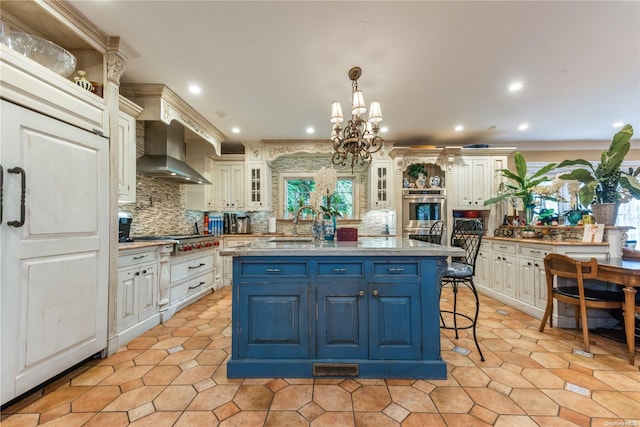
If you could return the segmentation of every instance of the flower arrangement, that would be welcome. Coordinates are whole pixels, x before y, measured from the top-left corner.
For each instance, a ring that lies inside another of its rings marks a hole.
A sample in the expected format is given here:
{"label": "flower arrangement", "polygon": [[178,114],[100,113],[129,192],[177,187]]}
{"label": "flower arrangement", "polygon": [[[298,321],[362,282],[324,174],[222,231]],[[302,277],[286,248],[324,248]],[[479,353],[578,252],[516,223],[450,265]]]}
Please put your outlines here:
{"label": "flower arrangement", "polygon": [[[323,167],[314,174],[315,188],[310,194],[310,204],[318,209],[322,209],[323,211],[331,213],[335,215],[338,212],[332,212],[331,207],[331,197],[335,191],[337,183],[337,171],[331,167],[329,168]],[[327,199],[327,205],[323,207],[323,200],[325,196]]]}

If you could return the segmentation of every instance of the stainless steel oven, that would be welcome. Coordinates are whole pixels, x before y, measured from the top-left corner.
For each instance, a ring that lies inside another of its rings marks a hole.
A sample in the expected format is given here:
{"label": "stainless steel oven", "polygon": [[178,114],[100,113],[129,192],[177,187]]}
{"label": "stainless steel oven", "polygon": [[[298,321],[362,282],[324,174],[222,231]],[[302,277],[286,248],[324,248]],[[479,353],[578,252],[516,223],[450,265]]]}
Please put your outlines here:
{"label": "stainless steel oven", "polygon": [[403,237],[413,237],[423,235],[428,235],[431,227],[436,221],[446,221],[446,198],[445,189],[440,188],[436,189],[403,189],[402,219]]}

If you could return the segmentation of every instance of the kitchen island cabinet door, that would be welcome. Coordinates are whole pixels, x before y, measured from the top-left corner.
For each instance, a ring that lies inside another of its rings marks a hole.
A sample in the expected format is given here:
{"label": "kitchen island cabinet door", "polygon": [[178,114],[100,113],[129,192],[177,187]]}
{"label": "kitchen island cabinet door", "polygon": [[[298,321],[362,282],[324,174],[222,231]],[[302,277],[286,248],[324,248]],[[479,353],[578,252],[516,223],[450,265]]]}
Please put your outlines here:
{"label": "kitchen island cabinet door", "polygon": [[0,226],[1,268],[1,404],[6,402],[106,348],[108,307],[109,220],[109,148],[107,139],[76,127],[2,100],[0,159],[4,170],[3,221]]}
{"label": "kitchen island cabinet door", "polygon": [[327,283],[317,284],[317,357],[325,359],[337,358],[348,359],[367,359],[369,354],[368,339],[368,301],[366,287],[361,283]]}
{"label": "kitchen island cabinet door", "polygon": [[287,283],[245,282],[238,284],[239,293],[233,297],[238,300],[236,306],[239,319],[237,325],[239,330],[233,330],[233,340],[237,343],[232,347],[239,350],[234,357],[247,358],[308,358],[310,354],[309,329],[309,284],[305,279],[297,283]]}

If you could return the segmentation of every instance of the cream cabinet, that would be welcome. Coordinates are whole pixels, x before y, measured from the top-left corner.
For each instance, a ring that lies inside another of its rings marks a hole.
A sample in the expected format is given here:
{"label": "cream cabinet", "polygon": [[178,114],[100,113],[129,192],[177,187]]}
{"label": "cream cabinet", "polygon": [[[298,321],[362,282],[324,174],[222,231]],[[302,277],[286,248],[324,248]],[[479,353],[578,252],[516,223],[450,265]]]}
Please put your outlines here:
{"label": "cream cabinet", "polygon": [[393,164],[393,160],[373,160],[370,167],[369,185],[370,191],[370,209],[395,209],[395,200]]}
{"label": "cream cabinet", "polygon": [[[107,339],[109,247],[109,141],[103,137],[2,99],[1,104],[1,134],[0,157],[3,177],[3,220],[0,226],[1,273],[0,301],[1,373],[0,403],[4,403],[29,390],[105,348]],[[4,63],[0,79],[6,77]],[[2,45],[3,60],[5,51]]]}
{"label": "cream cabinet", "polygon": [[484,206],[484,201],[492,196],[491,191],[491,182],[492,174],[490,170],[490,161],[488,157],[468,157],[464,156],[460,158],[457,169],[455,198],[458,208],[463,209],[490,209]]}
{"label": "cream cabinet", "polygon": [[544,259],[546,255],[554,252],[554,248],[549,246],[541,245],[530,245],[520,244],[518,247],[518,267],[517,271],[518,279],[518,299],[523,302],[542,309],[546,308],[547,295]]}
{"label": "cream cabinet", "polygon": [[246,209],[255,211],[270,210],[271,208],[270,197],[270,188],[271,184],[270,173],[270,169],[265,161],[247,161],[246,166],[247,198]]}
{"label": "cream cabinet", "polygon": [[188,147],[187,150],[187,163],[203,176],[206,179],[213,184],[193,185],[186,185],[186,209],[204,211],[216,210],[215,197],[215,187],[217,184],[214,178],[214,166],[215,162],[209,157],[203,156],[190,156]]}
{"label": "cream cabinet", "polygon": [[494,242],[491,247],[492,255],[490,278],[490,288],[495,291],[512,297],[516,297],[516,277],[514,274],[516,263],[516,247],[515,243],[510,243],[502,242],[496,243]]}
{"label": "cream cabinet", "polygon": [[171,261],[170,275],[171,279],[169,296],[170,300],[170,306],[169,310],[171,315],[176,311],[190,304],[212,290],[215,283],[215,248],[205,250],[201,250],[189,255],[172,256]]}
{"label": "cream cabinet", "polygon": [[159,282],[159,252],[157,248],[121,251],[118,260],[118,274],[116,294],[116,328],[117,344],[109,344],[116,346],[121,346],[161,322],[158,310]]}
{"label": "cream cabinet", "polygon": [[246,192],[245,181],[245,166],[244,162],[228,161],[222,161],[215,164],[215,201],[217,209],[224,210],[233,210],[244,209],[245,205],[245,196]]}
{"label": "cream cabinet", "polygon": [[484,241],[481,243],[476,261],[475,269],[474,282],[476,286],[489,287],[490,279],[491,265],[490,267],[491,259],[491,243]]}
{"label": "cream cabinet", "polygon": [[143,109],[120,95],[119,100],[118,135],[118,154],[119,158],[118,179],[118,203],[135,203],[136,199],[136,118],[142,111]]}
{"label": "cream cabinet", "polygon": [[[222,274],[222,286],[228,286],[232,284],[233,278],[233,257],[229,256],[221,256]],[[246,236],[235,238],[237,237],[224,236],[222,240],[222,245],[223,249],[233,248],[245,245],[251,243],[254,239]]]}

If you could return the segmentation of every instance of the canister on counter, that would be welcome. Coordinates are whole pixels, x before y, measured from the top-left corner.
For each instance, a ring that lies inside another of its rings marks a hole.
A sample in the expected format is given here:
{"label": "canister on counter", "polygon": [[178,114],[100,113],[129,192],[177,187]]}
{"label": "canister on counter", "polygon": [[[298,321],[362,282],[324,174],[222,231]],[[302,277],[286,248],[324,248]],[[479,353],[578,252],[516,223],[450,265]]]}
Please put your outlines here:
{"label": "canister on counter", "polygon": [[593,215],[587,214],[586,214],[582,216],[582,223],[585,224],[594,224],[594,222]]}

